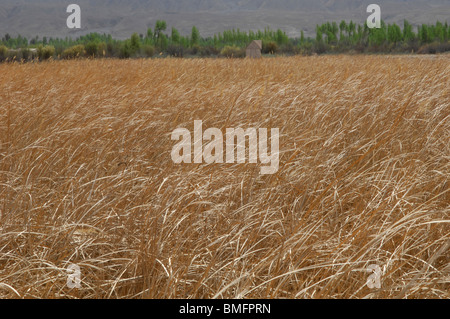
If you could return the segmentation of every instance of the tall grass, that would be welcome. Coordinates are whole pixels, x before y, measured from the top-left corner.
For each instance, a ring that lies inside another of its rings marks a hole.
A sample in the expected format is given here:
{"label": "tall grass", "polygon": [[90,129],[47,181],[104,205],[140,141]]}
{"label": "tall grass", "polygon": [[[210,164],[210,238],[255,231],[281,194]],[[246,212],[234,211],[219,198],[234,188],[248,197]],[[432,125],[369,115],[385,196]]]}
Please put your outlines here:
{"label": "tall grass", "polygon": [[[169,59],[123,61],[111,60],[90,60],[0,65],[0,298],[449,298],[450,248],[449,134],[450,128],[450,57],[335,56],[331,57],[299,57],[255,60]],[[280,128],[280,169],[276,175],[261,175],[257,164],[175,165],[171,159],[171,132],[179,126],[193,131],[193,120],[203,120],[204,127],[253,127]],[[72,263],[81,266],[81,289],[68,289],[66,268]],[[363,271],[375,263],[383,270],[380,289],[371,289],[365,284],[370,273]]]}

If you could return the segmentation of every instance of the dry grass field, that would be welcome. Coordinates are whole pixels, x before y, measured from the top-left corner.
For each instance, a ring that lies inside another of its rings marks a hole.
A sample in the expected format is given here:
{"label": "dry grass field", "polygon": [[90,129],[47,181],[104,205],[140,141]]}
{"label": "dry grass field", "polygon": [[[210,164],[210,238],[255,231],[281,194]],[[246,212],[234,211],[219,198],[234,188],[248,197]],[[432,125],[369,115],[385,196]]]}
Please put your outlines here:
{"label": "dry grass field", "polygon": [[[271,58],[259,60],[194,59],[116,60],[90,60],[0,65],[0,298],[450,298],[450,55],[432,57],[384,56],[346,56]],[[193,131],[194,120],[203,120],[204,127],[231,128],[263,127],[280,129],[280,168],[276,175],[260,175],[259,164],[173,164],[170,153],[175,143],[169,136],[179,126]],[[81,288],[67,288],[67,266],[77,264],[81,269]],[[379,265],[381,288],[368,288],[369,265]]]}

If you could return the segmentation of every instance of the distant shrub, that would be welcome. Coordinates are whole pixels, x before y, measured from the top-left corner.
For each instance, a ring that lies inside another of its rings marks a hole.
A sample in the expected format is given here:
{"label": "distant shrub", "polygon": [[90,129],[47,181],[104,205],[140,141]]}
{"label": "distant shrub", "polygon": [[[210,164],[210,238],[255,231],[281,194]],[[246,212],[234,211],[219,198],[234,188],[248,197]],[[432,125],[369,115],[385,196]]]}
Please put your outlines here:
{"label": "distant shrub", "polygon": [[432,54],[448,52],[450,51],[450,42],[445,43],[433,42],[434,43],[423,45],[423,46],[419,48],[418,53],[421,54]]}
{"label": "distant shrub", "polygon": [[131,57],[132,53],[131,45],[130,40],[127,40],[123,42],[120,48],[119,57],[123,59],[127,59]]}
{"label": "distant shrub", "polygon": [[2,45],[0,47],[0,61],[4,61],[8,56],[8,48],[6,46]]}
{"label": "distant shrub", "polygon": [[7,60],[11,62],[16,61],[20,61],[22,59],[22,55],[20,50],[8,50],[7,56]]}
{"label": "distant shrub", "polygon": [[190,52],[189,53],[193,55],[197,55],[200,52],[201,48],[198,44],[194,44],[190,49]]}
{"label": "distant shrub", "polygon": [[450,52],[450,42],[445,42],[447,43],[439,43],[437,46],[437,53],[441,53]]}
{"label": "distant shrub", "polygon": [[108,42],[106,46],[106,55],[110,57],[117,57],[120,53],[120,48],[121,48],[120,44],[115,42],[116,43],[112,43]]}
{"label": "distant shrub", "polygon": [[236,46],[226,46],[221,50],[220,54],[221,56],[229,58],[241,58],[245,57],[245,50]]}
{"label": "distant shrub", "polygon": [[327,47],[326,44],[321,41],[319,42],[317,42],[314,44],[313,51],[318,54],[322,54],[326,52],[327,51]]}
{"label": "distant shrub", "polygon": [[144,45],[142,49],[143,54],[147,57],[152,57],[155,53],[155,48],[151,45]]}
{"label": "distant shrub", "polygon": [[137,33],[133,33],[130,39],[130,43],[131,55],[133,55],[138,52],[141,46],[140,38],[138,34]]}
{"label": "distant shrub", "polygon": [[173,45],[169,45],[167,49],[167,53],[171,56],[176,57],[180,57],[180,58],[184,56],[184,50],[183,46],[179,45],[171,44]]}
{"label": "distant shrub", "polygon": [[365,52],[366,50],[366,45],[365,45],[361,43],[358,43],[354,45],[352,49],[350,49],[350,52],[353,54],[361,54]]}
{"label": "distant shrub", "polygon": [[82,45],[77,45],[69,48],[64,51],[63,50],[62,57],[64,59],[73,59],[78,58],[84,56],[85,52],[85,47]]}
{"label": "distant shrub", "polygon": [[415,41],[410,41],[408,49],[408,52],[412,52],[410,51],[417,53],[419,51],[420,47],[419,41],[417,40],[413,40]]}
{"label": "distant shrub", "polygon": [[292,54],[298,54],[300,53],[300,49],[289,42],[290,43],[283,44],[280,48],[280,50],[282,53],[294,55]]}
{"label": "distant shrub", "polygon": [[98,56],[105,57],[107,54],[107,46],[105,42],[102,42],[98,44]]}
{"label": "distant shrub", "polygon": [[98,56],[98,44],[95,42],[90,42],[85,45],[86,56],[87,55],[89,57],[94,57]]}
{"label": "distant shrub", "polygon": [[28,61],[31,57],[32,56],[31,51],[27,48],[22,48],[20,51],[21,56],[23,60]]}
{"label": "distant shrub", "polygon": [[313,44],[310,42],[306,42],[302,44],[301,43],[300,50],[300,54],[309,56],[312,55],[313,51]]}
{"label": "distant shrub", "polygon": [[276,42],[272,41],[268,42],[263,42],[263,50],[262,48],[263,53],[268,54],[273,54],[277,53],[278,49],[278,46]]}
{"label": "distant shrub", "polygon": [[200,51],[200,55],[203,57],[214,56],[216,56],[220,54],[220,51],[216,48],[212,46],[204,46],[206,47],[201,47]]}
{"label": "distant shrub", "polygon": [[45,46],[40,45],[37,49],[38,58],[41,60],[47,60],[54,56],[55,52],[55,48],[52,46]]}

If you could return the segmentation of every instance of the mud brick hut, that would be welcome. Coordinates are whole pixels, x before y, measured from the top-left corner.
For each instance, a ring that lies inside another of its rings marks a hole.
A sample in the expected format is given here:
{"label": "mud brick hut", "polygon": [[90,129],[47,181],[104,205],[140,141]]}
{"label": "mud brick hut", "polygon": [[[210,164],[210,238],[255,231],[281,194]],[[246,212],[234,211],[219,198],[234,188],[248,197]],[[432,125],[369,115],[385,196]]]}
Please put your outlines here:
{"label": "mud brick hut", "polygon": [[251,58],[260,58],[262,57],[261,53],[262,47],[262,41],[260,40],[254,40],[247,46],[246,51],[246,57]]}

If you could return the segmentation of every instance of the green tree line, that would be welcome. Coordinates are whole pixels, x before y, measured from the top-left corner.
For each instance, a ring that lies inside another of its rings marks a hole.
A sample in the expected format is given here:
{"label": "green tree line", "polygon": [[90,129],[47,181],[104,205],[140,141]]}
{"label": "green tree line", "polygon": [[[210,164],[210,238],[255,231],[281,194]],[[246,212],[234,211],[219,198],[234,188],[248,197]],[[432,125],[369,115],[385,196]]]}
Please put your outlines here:
{"label": "green tree line", "polygon": [[183,35],[175,28],[168,28],[166,21],[157,20],[153,29],[149,27],[145,33],[133,33],[130,38],[123,40],[114,39],[111,35],[93,33],[74,39],[67,37],[63,39],[59,38],[36,37],[28,39],[19,35],[15,38],[6,33],[0,40],[0,61],[26,60],[71,59],[84,57],[99,58],[125,58],[163,56],[185,57],[190,56],[210,56],[241,57],[245,56],[245,47],[253,40],[262,40],[264,54],[313,54],[354,52],[359,53],[434,53],[450,51],[450,28],[447,23],[425,24],[413,27],[406,19],[402,26],[395,24],[387,24],[382,20],[380,29],[370,29],[365,25],[356,24],[352,21],[328,22],[316,26],[316,37],[305,37],[303,30],[299,38],[289,38],[284,31],[267,29],[255,31],[242,31],[238,29],[228,30],[210,37],[202,37],[198,29],[193,25],[190,35]]}

